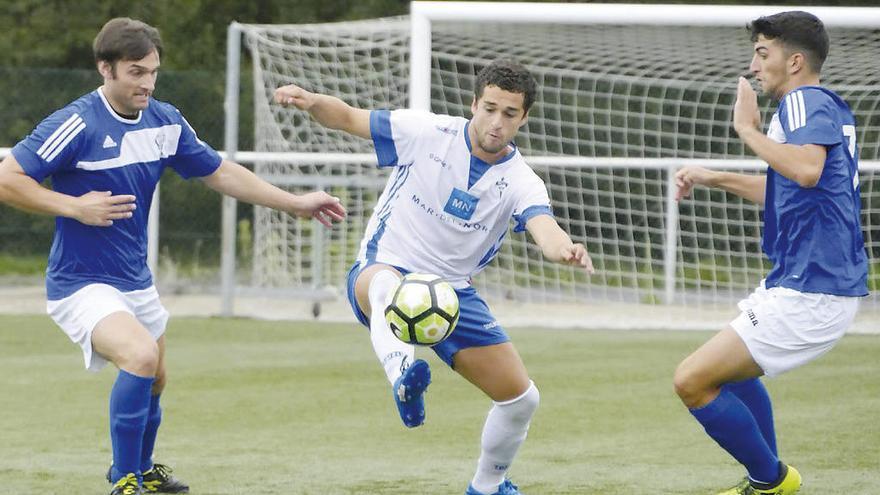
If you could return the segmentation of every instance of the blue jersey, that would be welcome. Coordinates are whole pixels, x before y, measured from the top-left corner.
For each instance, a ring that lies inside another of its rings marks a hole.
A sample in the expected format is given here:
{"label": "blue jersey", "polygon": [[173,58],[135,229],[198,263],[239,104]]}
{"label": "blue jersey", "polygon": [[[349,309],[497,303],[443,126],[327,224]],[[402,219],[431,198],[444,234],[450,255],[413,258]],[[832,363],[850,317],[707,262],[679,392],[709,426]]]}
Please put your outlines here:
{"label": "blue jersey", "polygon": [[146,262],[147,240],[147,221],[154,190],[165,167],[170,166],[184,178],[205,176],[214,172],[219,166],[221,159],[218,153],[201,141],[177,109],[169,104],[151,99],[147,108],[130,120],[115,113],[99,88],[50,115],[12,149],[12,153],[27,175],[40,182],[50,176],[54,191],[73,196],[80,196],[91,191],[110,191],[114,195],[135,195],[136,208],[131,219],[116,220],[110,227],[89,226],[71,218],[57,217],[55,233],[49,259],[46,279],[48,299],[59,300],[90,283],[105,283],[123,291],[141,290],[152,286],[152,277]]}
{"label": "blue jersey", "polygon": [[867,296],[867,259],[860,223],[860,192],[858,174],[858,158],[854,118],[847,104],[833,92],[821,87],[805,86],[788,93],[780,103],[767,135],[776,141],[798,145],[813,144],[825,146],[827,154],[822,173],[816,187],[804,188],[768,167],[767,176],[762,247],[774,265],[766,278],[766,288],[779,286],[805,292],[850,296]]}

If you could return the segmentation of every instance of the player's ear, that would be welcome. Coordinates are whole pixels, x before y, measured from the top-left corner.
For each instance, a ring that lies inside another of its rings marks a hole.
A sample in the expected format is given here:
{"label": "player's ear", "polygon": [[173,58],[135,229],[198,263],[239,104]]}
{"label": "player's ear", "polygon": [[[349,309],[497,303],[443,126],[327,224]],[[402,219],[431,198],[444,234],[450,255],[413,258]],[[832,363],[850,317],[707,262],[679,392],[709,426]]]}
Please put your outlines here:
{"label": "player's ear", "polygon": [[102,75],[104,79],[113,79],[113,69],[110,63],[104,60],[100,60],[96,63],[98,72]]}
{"label": "player's ear", "polygon": [[477,111],[477,102],[478,104],[477,98],[478,97],[474,96],[472,102],[471,109],[472,115],[476,113]]}
{"label": "player's ear", "polygon": [[520,123],[519,122],[518,128],[522,128],[527,122],[528,121],[529,111],[526,111],[523,115],[523,116]]}
{"label": "player's ear", "polygon": [[788,73],[792,75],[796,74],[807,68],[806,65],[806,58],[802,52],[793,52],[789,57],[787,61],[787,65]]}

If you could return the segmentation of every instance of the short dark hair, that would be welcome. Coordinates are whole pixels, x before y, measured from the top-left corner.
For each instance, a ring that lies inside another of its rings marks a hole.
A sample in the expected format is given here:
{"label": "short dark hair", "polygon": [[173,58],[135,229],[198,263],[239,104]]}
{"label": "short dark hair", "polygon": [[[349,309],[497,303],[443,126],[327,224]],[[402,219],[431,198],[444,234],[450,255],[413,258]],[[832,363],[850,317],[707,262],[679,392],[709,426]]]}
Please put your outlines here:
{"label": "short dark hair", "polygon": [[535,101],[537,90],[537,84],[533,76],[525,67],[510,59],[498,59],[486,66],[477,74],[475,88],[475,99],[480,99],[486,86],[491,85],[496,86],[503,90],[515,93],[523,93],[523,103],[524,111],[527,112]]}
{"label": "short dark hair", "polygon": [[93,49],[95,61],[105,61],[115,67],[116,62],[122,60],[140,60],[155,50],[161,55],[163,47],[161,38],[157,29],[143,22],[125,17],[111,19],[105,24],[95,38],[93,44]]}
{"label": "short dark hair", "polygon": [[829,38],[822,21],[812,14],[802,11],[787,11],[768,16],[761,17],[751,22],[748,26],[753,42],[757,41],[759,34],[770,40],[779,40],[787,50],[803,52],[807,61],[813,72],[819,74],[829,51]]}

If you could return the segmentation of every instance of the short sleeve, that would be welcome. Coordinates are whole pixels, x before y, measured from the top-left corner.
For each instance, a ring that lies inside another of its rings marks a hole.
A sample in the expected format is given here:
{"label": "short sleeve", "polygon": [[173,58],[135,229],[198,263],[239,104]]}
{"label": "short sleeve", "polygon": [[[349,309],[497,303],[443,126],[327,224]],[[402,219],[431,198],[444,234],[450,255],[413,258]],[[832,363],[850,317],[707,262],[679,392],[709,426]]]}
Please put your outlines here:
{"label": "short sleeve", "polygon": [[373,110],[370,114],[370,130],[376,153],[379,167],[391,167],[403,164],[413,163],[419,139],[425,127],[431,122],[431,113],[414,110],[402,109],[393,111],[385,110]]}
{"label": "short sleeve", "polygon": [[811,144],[824,145],[828,146],[840,143],[842,131],[836,115],[837,111],[834,101],[822,91],[799,89],[787,94],[782,103],[779,120],[785,133],[785,142],[798,145]]}
{"label": "short sleeve", "polygon": [[85,131],[87,126],[81,115],[72,109],[63,109],[54,113],[41,122],[33,131],[12,149],[12,154],[22,167],[25,173],[39,183],[57,171],[71,168],[75,166],[77,154],[85,138]]}
{"label": "short sleeve", "polygon": [[176,153],[168,158],[168,165],[183,178],[188,179],[194,177],[205,177],[215,172],[220,165],[222,159],[216,151],[198,138],[194,130],[180,113],[176,110],[176,115],[181,126],[181,132]]}
{"label": "short sleeve", "polygon": [[528,177],[528,181],[525,185],[514,209],[513,218],[516,223],[514,227],[514,232],[521,232],[525,230],[526,223],[532,218],[541,215],[546,215],[553,216],[552,209],[550,205],[550,201],[545,184],[537,175],[532,172]]}

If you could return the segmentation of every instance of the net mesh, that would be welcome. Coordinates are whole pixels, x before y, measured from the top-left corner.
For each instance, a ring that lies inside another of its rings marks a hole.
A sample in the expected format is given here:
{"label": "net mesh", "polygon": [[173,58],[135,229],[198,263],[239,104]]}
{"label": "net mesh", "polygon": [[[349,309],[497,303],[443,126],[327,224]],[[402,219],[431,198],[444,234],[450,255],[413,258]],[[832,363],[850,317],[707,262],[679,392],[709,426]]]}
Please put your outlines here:
{"label": "net mesh", "polygon": [[[571,325],[683,326],[685,321],[698,326],[719,324],[733,315],[731,304],[758,284],[768,267],[760,248],[760,209],[734,196],[702,188],[679,207],[673,301],[667,301],[665,261],[668,166],[657,159],[751,159],[730,126],[737,76],[746,74],[753,46],[744,27],[723,27],[514,24],[436,22],[432,24],[431,107],[434,112],[468,117],[476,74],[486,62],[499,57],[512,57],[531,69],[539,84],[539,95],[527,123],[515,141],[547,185],[558,222],[572,237],[586,243],[598,272],[589,278],[579,270],[546,262],[524,234],[510,234],[496,261],[474,281],[495,307],[509,307],[511,314],[536,314],[534,309],[554,305],[553,315],[563,315]],[[263,288],[328,286],[343,295],[344,281],[386,174],[363,162],[325,164],[322,152],[370,153],[373,143],[322,127],[303,112],[270,104],[273,90],[291,81],[313,91],[335,95],[354,106],[371,109],[407,107],[409,23],[406,17],[321,25],[245,25],[245,38],[254,62],[257,152],[315,152],[315,163],[304,165],[275,162],[257,164],[257,172],[266,176],[311,178],[314,184],[332,177],[328,190],[344,199],[351,219],[333,231],[317,231],[312,223],[294,221],[265,209],[256,209],[252,285]],[[831,29],[832,49],[823,71],[823,82],[849,102],[857,118],[861,161],[879,160],[880,150],[880,68],[875,61],[880,29]],[[862,175],[865,234],[870,256],[880,250],[874,226],[880,223],[876,172],[867,166]],[[586,164],[554,163],[556,157],[594,157],[600,159]],[[622,167],[600,162],[607,158],[639,159],[639,164]],[[764,121],[768,122],[774,104],[762,98]],[[610,310],[591,312],[585,316],[584,308]]]}

